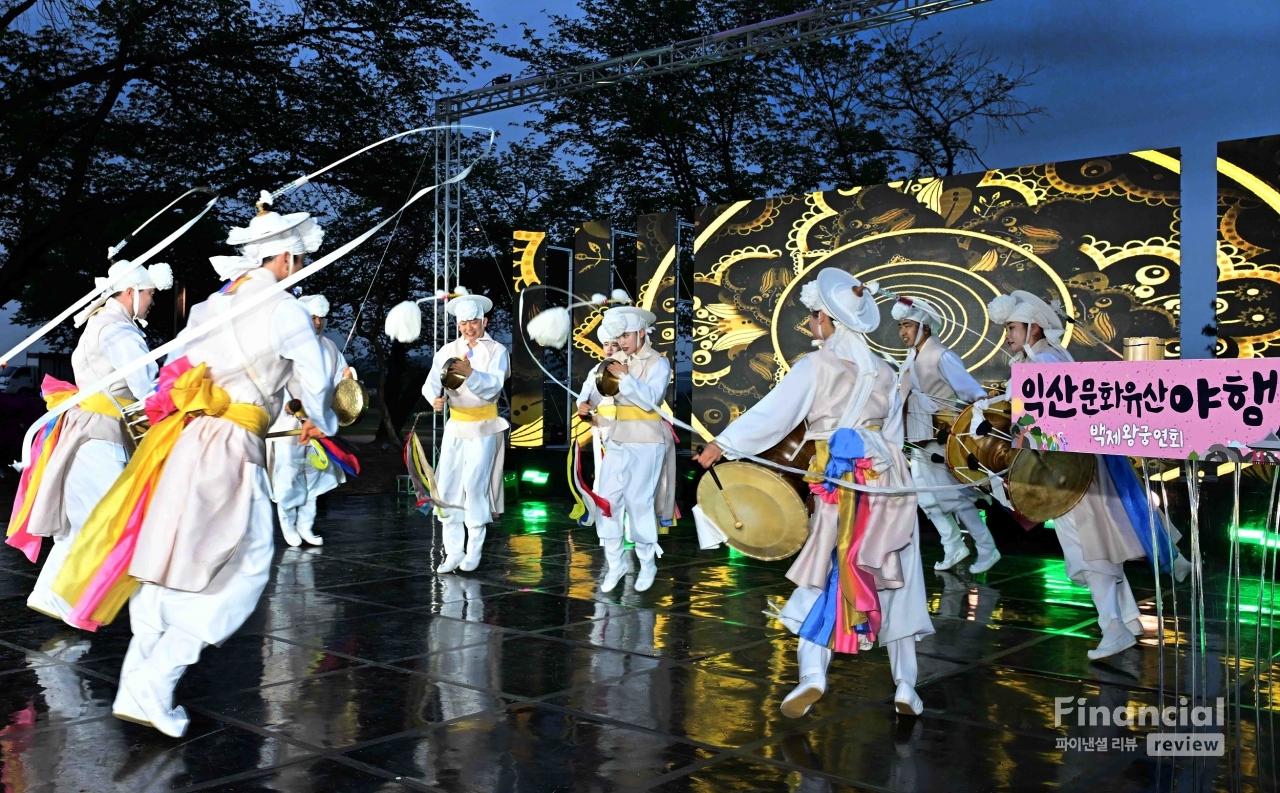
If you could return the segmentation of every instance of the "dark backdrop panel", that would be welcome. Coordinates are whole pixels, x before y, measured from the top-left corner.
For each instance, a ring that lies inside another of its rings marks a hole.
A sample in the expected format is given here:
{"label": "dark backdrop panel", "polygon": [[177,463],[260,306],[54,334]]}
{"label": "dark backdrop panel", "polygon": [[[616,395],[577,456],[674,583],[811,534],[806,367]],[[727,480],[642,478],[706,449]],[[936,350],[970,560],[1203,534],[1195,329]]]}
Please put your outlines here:
{"label": "dark backdrop panel", "polygon": [[[545,385],[544,430],[544,444],[553,447],[566,447],[570,419],[575,413],[574,400],[564,389],[548,380]],[[548,285],[566,291],[570,289],[572,258],[572,251],[566,248],[553,246],[544,246],[546,279]],[[542,348],[543,362],[549,372],[562,382],[572,384],[569,369],[570,346],[566,345],[565,349]],[[568,307],[569,297],[561,292],[548,290],[543,294],[546,306]]]}
{"label": "dark backdrop panel", "polygon": [[[573,293],[584,299],[595,293],[609,294],[613,287],[612,271],[613,261],[612,230],[609,221],[587,222],[576,230],[574,244]],[[574,328],[571,343],[571,368],[574,381],[571,385],[577,390],[588,372],[603,356],[597,333],[597,329],[603,312],[599,307],[581,306],[573,311]]]}
{"label": "dark backdrop panel", "polygon": [[1218,337],[1215,352],[1218,357],[1280,357],[1280,135],[1276,135],[1218,143],[1218,284],[1215,308]]}
{"label": "dark backdrop panel", "polygon": [[[665,398],[677,418],[688,423],[691,414],[692,376],[692,256],[681,250],[681,226],[675,213],[665,212],[638,216],[637,221],[637,281],[639,285],[638,304],[654,313],[657,318],[651,344],[672,362],[674,376]],[[687,431],[678,429],[682,448],[688,446],[689,440]]]}

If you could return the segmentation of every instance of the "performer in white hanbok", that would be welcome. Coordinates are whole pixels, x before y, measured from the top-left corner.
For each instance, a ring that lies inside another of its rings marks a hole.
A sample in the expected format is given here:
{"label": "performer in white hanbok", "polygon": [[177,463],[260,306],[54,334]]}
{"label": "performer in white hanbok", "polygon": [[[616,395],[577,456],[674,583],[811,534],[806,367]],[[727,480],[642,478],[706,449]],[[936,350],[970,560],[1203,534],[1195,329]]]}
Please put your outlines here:
{"label": "performer in white hanbok", "polygon": [[[189,725],[184,708],[173,705],[174,688],[187,667],[197,661],[204,647],[229,639],[254,610],[269,577],[273,553],[273,523],[264,437],[281,404],[285,386],[300,399],[308,418],[298,442],[335,433],[331,372],[305,307],[283,290],[206,335],[191,338],[160,370],[158,393],[146,404],[153,424],[125,471],[88,520],[55,588],[60,593],[83,593],[74,602],[75,613],[92,613],[94,621],[108,622],[136,581],[143,582],[128,602],[133,636],[123,663],[113,712],[117,717],[146,724],[170,736],[181,736]],[[227,243],[240,246],[240,256],[213,258],[213,265],[229,284],[191,311],[188,328],[200,327],[269,290],[301,266],[305,255],[318,249],[324,232],[307,213],[283,215],[263,209],[247,228],[233,229]],[[83,599],[99,596],[98,577],[113,573],[114,559],[127,558],[128,528],[141,521],[128,571],[97,606]],[[106,538],[121,538],[105,560],[94,555]],[[117,501],[121,493],[135,501]],[[271,201],[265,192],[260,207]]]}
{"label": "performer in white hanbok", "polygon": [[797,360],[776,388],[739,417],[694,459],[707,468],[723,456],[756,455],[774,446],[803,421],[806,439],[816,441],[817,452],[812,461],[796,461],[814,473],[835,475],[827,461],[840,458],[846,466],[838,477],[874,486],[906,489],[903,494],[869,495],[842,489],[815,494],[809,537],[786,575],[797,587],[781,613],[782,623],[798,635],[799,685],[782,701],[781,712],[792,719],[803,715],[825,693],[828,666],[833,652],[854,653],[871,648],[872,637],[887,649],[896,689],[895,705],[899,713],[918,715],[923,706],[914,689],[917,678],[915,641],[934,632],[929,616],[918,544],[917,504],[907,460],[902,452],[903,430],[901,401],[892,369],[871,351],[864,335],[877,327],[881,318],[870,288],[843,271],[831,267],[803,286],[799,300],[811,310],[809,326],[818,350]]}
{"label": "performer in white hanbok", "polygon": [[[511,368],[508,350],[488,335],[486,313],[493,308],[490,298],[466,293],[460,288],[462,295],[448,300],[445,310],[457,320],[458,338],[442,346],[435,354],[422,392],[438,413],[449,407],[435,476],[442,505],[436,507],[442,524],[445,559],[436,572],[473,571],[480,564],[488,523],[496,519],[503,509],[502,475],[508,422],[500,417],[497,403]],[[465,379],[457,389],[444,388],[441,373],[447,363],[449,372]]]}
{"label": "performer in white hanbok", "polygon": [[[33,492],[25,494],[30,501],[28,535],[53,538],[54,543],[26,605],[56,619],[68,619],[72,607],[51,589],[77,536],[90,513],[124,469],[133,444],[124,424],[121,408],[146,398],[155,388],[157,366],[149,365],[70,409],[61,417],[56,442]],[[117,291],[94,302],[74,318],[76,326],[85,326],[71,358],[75,386],[45,393],[51,407],[61,393],[70,396],[149,352],[143,331],[156,291],[172,287],[171,267],[163,263],[133,268],[128,260],[112,264],[105,279],[96,279],[100,288],[111,282]]]}
{"label": "performer in white hanbok", "polygon": [[[331,463],[319,467],[311,462],[316,453],[312,446],[299,444],[294,436],[268,440],[269,468],[271,472],[272,495],[276,505],[282,533],[288,545],[296,548],[304,542],[318,546],[323,544],[323,539],[313,533],[318,497],[345,483],[345,474],[339,466]],[[324,295],[304,295],[297,300],[309,313],[332,374],[331,379],[335,387],[342,379],[355,377],[355,373],[335,343],[323,334],[330,303]],[[271,429],[272,433],[299,429],[303,421],[283,408]],[[294,397],[286,390],[283,400],[286,406]]]}
{"label": "performer in white hanbok", "polygon": [[[629,568],[625,558],[624,532],[629,530],[641,568],[633,589],[641,592],[650,589],[657,571],[656,558],[663,554],[658,542],[658,518],[656,500],[667,456],[667,440],[671,430],[654,408],[661,405],[672,374],[669,362],[648,343],[648,330],[656,320],[654,313],[631,306],[609,308],[601,319],[605,334],[616,337],[622,352],[605,366],[619,381],[619,392],[615,398],[616,422],[604,444],[604,455],[597,481],[597,494],[610,503],[611,516],[600,515],[596,523],[597,536],[605,550],[607,569],[601,588],[605,593],[613,590]],[[591,381],[588,396],[578,404],[579,415],[584,417],[605,398]]]}
{"label": "performer in white hanbok", "polygon": [[[958,401],[967,404],[985,398],[987,393],[966,369],[960,357],[941,343],[933,333],[934,328],[941,328],[943,320],[936,308],[922,298],[898,299],[893,305],[892,316],[899,324],[899,336],[909,351],[899,375],[900,388],[907,409],[905,436],[911,447],[910,459],[913,479],[920,486],[956,485],[958,481],[945,464],[945,446],[937,441],[933,418],[938,409],[949,409],[953,414],[959,412]],[[919,506],[941,535],[945,557],[934,565],[935,570],[949,570],[970,555],[957,522],[970,533],[978,554],[969,572],[980,573],[990,570],[1001,557],[994,540],[974,503],[980,495],[973,489],[925,492],[918,493]]]}
{"label": "performer in white hanbok", "polygon": [[[1113,655],[1133,646],[1144,631],[1137,606],[1122,563],[1148,556],[1139,533],[1151,534],[1147,520],[1135,527],[1117,488],[1115,477],[1136,478],[1126,458],[1097,455],[1097,467],[1093,482],[1079,503],[1067,514],[1054,520],[1054,530],[1063,550],[1066,573],[1075,584],[1088,587],[1097,610],[1102,639],[1097,648],[1087,653],[1094,660]],[[1011,363],[1061,363],[1075,360],[1061,344],[1065,325],[1051,306],[1042,299],[1022,290],[995,298],[987,308],[992,322],[1004,325],[1007,345],[1013,356]],[[1179,581],[1190,571],[1190,563],[1177,552],[1178,532],[1157,516],[1155,522],[1159,536],[1156,543],[1161,555],[1173,557],[1162,562],[1162,568],[1170,566]],[[1130,506],[1143,511],[1150,506],[1141,502]],[[1175,546],[1171,555],[1166,550],[1171,543]]]}

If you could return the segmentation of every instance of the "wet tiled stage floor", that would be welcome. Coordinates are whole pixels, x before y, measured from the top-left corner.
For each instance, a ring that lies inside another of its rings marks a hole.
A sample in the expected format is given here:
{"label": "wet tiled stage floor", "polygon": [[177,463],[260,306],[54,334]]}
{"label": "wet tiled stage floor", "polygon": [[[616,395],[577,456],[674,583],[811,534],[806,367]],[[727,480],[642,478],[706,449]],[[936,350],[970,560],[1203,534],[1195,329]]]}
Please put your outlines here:
{"label": "wet tiled stage floor", "polygon": [[[937,633],[919,644],[924,717],[897,717],[885,651],[836,657],[828,696],[799,721],[782,718],[778,706],[797,678],[791,637],[763,613],[770,599],[789,595],[784,563],[761,563],[722,551],[698,552],[691,525],[673,529],[652,590],[599,593],[603,559],[592,530],[571,530],[562,506],[525,503],[489,532],[483,564],[474,573],[439,576],[432,571],[442,558],[438,527],[389,496],[335,498],[321,509],[322,548],[291,550],[278,541],[275,572],[253,619],[222,648],[210,648],[181,682],[177,698],[193,716],[188,736],[176,741],[110,716],[118,668],[129,637],[126,615],[96,635],[76,632],[23,607],[35,571],[11,548],[0,554],[0,784],[4,791],[208,790],[231,791],[775,791],[1064,789],[1072,791],[1152,790],[1178,780],[1179,791],[1227,786],[1220,770],[1203,767],[1198,780],[1148,759],[1145,752],[1076,753],[1057,748],[1056,739],[1072,732],[1052,726],[1054,696],[1076,696],[1107,705],[1156,701],[1159,670],[1151,629],[1141,645],[1101,664],[1086,661],[1098,634],[1088,593],[1065,579],[1060,561],[1010,555],[984,576],[935,574],[936,538],[925,540],[926,580]],[[1136,566],[1130,576],[1145,611],[1152,611],[1150,580]],[[1087,732],[1112,738],[1144,734],[1116,726]]]}

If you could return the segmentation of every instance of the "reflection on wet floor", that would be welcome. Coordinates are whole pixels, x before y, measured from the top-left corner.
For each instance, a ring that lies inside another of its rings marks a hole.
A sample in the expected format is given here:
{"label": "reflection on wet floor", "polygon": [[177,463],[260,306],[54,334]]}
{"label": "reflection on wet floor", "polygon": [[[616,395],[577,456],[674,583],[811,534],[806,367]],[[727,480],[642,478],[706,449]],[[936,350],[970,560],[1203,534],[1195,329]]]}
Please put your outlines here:
{"label": "reflection on wet floor", "polygon": [[[975,578],[964,569],[934,573],[937,543],[925,541],[928,596],[937,632],[920,643],[920,694],[927,710],[919,720],[895,716],[885,651],[836,657],[827,694],[802,720],[786,720],[777,707],[797,678],[793,640],[766,612],[790,592],[783,563],[762,563],[725,550],[699,552],[691,525],[672,529],[653,589],[636,594],[633,575],[610,596],[598,593],[604,560],[592,529],[574,529],[557,503],[517,510],[486,539],[485,561],[473,574],[434,575],[442,556],[438,526],[389,497],[334,498],[321,511],[322,548],[278,548],[274,576],[253,618],[221,648],[210,648],[178,687],[178,700],[193,714],[189,735],[176,741],[110,716],[116,676],[128,639],[127,614],[97,634],[78,633],[23,607],[36,573],[15,551],[0,555],[0,780],[4,792],[113,790],[450,791],[656,790],[671,791],[1017,790],[1051,786],[1067,790],[1228,789],[1231,758],[1187,763],[1147,758],[1143,739],[1135,752],[1110,748],[1112,739],[1144,738],[1145,728],[1054,726],[1054,697],[1082,697],[1105,707],[1159,704],[1162,673],[1168,694],[1186,672],[1186,591],[1175,624],[1172,593],[1165,591],[1163,667],[1151,577],[1140,564],[1129,569],[1148,633],[1137,647],[1095,664],[1084,656],[1099,636],[1088,591],[1067,581],[1060,561],[1008,554],[993,571]],[[1259,760],[1252,711],[1243,716],[1241,766],[1246,788],[1272,779],[1272,762]],[[1080,736],[1109,739],[1107,753],[1062,750],[1057,739]],[[1209,596],[1211,654],[1221,651],[1221,616]],[[1264,646],[1274,638],[1249,624],[1241,637]],[[1270,705],[1265,671],[1259,703]],[[1223,686],[1220,664],[1209,685]]]}

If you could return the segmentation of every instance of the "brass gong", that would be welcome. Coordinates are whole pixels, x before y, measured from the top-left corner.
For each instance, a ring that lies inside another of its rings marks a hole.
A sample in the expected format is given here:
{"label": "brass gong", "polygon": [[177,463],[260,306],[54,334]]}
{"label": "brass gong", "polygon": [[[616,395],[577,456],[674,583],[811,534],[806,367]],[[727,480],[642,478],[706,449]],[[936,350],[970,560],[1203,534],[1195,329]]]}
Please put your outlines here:
{"label": "brass gong", "polygon": [[[353,378],[343,378],[335,388],[330,407],[337,418],[339,426],[349,426],[357,421],[369,404],[368,392],[364,385]],[[299,399],[292,399],[285,404],[285,411],[304,422],[308,417]],[[279,433],[279,435],[297,434],[295,430]]]}
{"label": "brass gong", "polygon": [[450,371],[450,367],[453,363],[461,361],[462,359],[454,357],[447,360],[443,365],[440,372],[441,381],[444,388],[451,390],[457,390],[461,388],[465,382],[466,378],[459,374]]}
{"label": "brass gong", "polygon": [[606,397],[614,397],[618,395],[619,391],[619,379],[608,370],[608,363],[617,362],[613,359],[606,359],[597,366],[595,382],[597,391],[602,395]]}
{"label": "brass gong", "polygon": [[[710,474],[703,474],[697,488],[697,504],[727,536],[726,544],[747,556],[765,561],[785,559],[797,553],[807,539],[809,515],[804,502],[791,484],[778,473],[757,464],[740,461],[716,464],[715,470],[725,490],[720,491]],[[726,504],[726,498],[733,502],[733,512],[742,523],[742,528],[735,528],[735,521]]]}
{"label": "brass gong", "polygon": [[349,426],[357,421],[368,405],[368,393],[363,384],[353,378],[345,378],[339,382],[335,388],[331,406],[340,426]]}
{"label": "brass gong", "polygon": [[[1060,517],[1076,506],[1092,482],[1096,467],[1096,458],[1091,454],[1013,448],[1009,439],[1011,424],[1010,404],[1002,400],[983,411],[994,432],[982,437],[972,437],[969,433],[973,410],[973,405],[962,411],[952,426],[946,447],[946,461],[950,470],[961,482],[975,482],[987,478],[988,472],[1005,471],[1010,503],[1019,514],[1036,523]],[[981,467],[970,467],[973,461]]]}
{"label": "brass gong", "polygon": [[1010,503],[1027,519],[1038,523],[1057,518],[1070,512],[1079,502],[1091,484],[1096,471],[1096,457],[1091,454],[1020,449],[1007,476]]}

